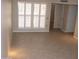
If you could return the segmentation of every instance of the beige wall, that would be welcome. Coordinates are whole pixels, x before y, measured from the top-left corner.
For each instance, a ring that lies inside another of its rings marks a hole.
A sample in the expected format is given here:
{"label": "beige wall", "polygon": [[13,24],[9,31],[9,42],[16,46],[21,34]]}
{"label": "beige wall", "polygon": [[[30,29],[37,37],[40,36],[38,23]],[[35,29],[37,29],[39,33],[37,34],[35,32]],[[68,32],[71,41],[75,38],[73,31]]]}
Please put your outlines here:
{"label": "beige wall", "polygon": [[11,34],[12,34],[11,29],[11,0],[2,0],[1,5],[2,3],[1,8],[1,38],[2,36],[1,41],[1,46],[2,44],[1,49],[1,53],[2,57],[1,55],[2,59],[6,59],[8,54],[8,50],[10,46]]}

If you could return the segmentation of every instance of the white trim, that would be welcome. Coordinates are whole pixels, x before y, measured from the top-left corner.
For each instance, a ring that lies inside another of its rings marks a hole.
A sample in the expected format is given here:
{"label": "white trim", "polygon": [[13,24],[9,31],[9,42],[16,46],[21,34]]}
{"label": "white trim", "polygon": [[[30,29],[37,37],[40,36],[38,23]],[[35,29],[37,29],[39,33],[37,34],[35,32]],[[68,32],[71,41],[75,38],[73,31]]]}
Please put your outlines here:
{"label": "white trim", "polygon": [[34,11],[33,13],[34,9],[34,4],[32,2],[31,11],[31,28],[33,28],[33,24],[32,26],[34,18],[33,15]]}
{"label": "white trim", "polygon": [[3,17],[3,15],[1,13],[2,9],[1,11],[1,6],[2,2],[1,4],[2,0],[0,0],[0,55],[0,59],[2,59],[1,54],[1,50],[2,52],[1,47],[2,49],[1,43],[2,39],[1,41],[1,35],[2,37],[1,32],[2,34],[1,29],[1,19],[2,21],[1,17]]}
{"label": "white trim", "polygon": [[24,5],[24,28],[26,28],[26,24],[25,26],[26,22],[26,0],[25,0]]}
{"label": "white trim", "polygon": [[41,3],[39,6],[39,24],[38,22],[39,27],[37,28],[40,28],[40,17],[41,7]]}
{"label": "white trim", "polygon": [[12,32],[50,32],[47,30],[33,30],[35,31],[31,30],[33,31],[29,30],[25,31],[22,31],[18,30],[20,31],[16,30]]}

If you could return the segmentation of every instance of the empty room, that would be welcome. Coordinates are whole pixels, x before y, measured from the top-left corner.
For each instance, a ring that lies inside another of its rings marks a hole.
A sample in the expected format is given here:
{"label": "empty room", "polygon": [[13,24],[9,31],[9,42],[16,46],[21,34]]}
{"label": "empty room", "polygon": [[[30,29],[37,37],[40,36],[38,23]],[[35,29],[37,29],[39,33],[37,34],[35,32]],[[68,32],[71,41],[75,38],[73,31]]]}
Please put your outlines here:
{"label": "empty room", "polygon": [[1,58],[4,59],[78,59],[78,5],[77,0],[1,0],[1,38],[2,36],[1,43]]}

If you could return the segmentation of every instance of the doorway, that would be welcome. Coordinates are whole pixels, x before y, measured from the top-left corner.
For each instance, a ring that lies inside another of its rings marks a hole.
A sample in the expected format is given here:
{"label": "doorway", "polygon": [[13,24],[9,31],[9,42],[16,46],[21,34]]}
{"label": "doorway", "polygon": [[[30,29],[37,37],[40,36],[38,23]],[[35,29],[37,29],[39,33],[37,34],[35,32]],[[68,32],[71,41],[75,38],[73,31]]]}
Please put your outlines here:
{"label": "doorway", "polygon": [[55,4],[52,4],[51,6],[51,10],[50,21],[50,31],[54,29],[54,16],[55,8]]}

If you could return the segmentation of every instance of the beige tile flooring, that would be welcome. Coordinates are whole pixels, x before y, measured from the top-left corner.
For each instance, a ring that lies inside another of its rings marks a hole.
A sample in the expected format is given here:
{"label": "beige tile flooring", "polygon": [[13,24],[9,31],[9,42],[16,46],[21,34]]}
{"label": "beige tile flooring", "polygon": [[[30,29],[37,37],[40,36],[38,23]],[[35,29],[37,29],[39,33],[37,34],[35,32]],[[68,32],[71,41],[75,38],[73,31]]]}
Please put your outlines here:
{"label": "beige tile flooring", "polygon": [[73,38],[73,35],[71,34],[64,33],[60,31],[52,31],[47,33],[43,32],[45,33],[39,32],[31,32],[21,33],[23,32],[17,33],[13,33],[12,48],[11,46],[12,51],[15,51],[14,56],[12,56],[12,59],[77,59],[77,40]]}

